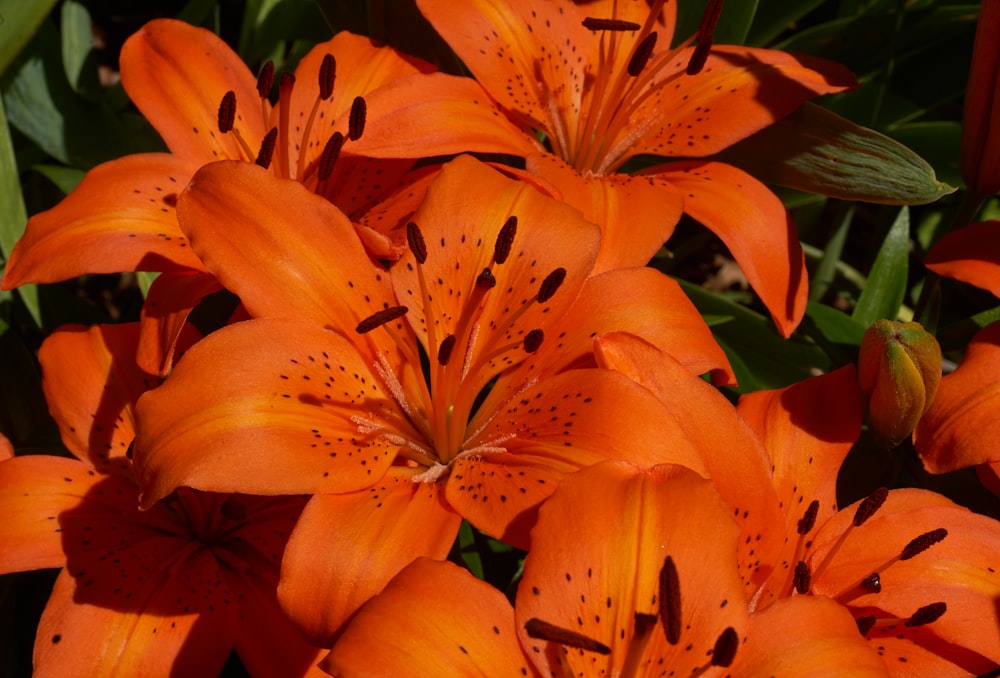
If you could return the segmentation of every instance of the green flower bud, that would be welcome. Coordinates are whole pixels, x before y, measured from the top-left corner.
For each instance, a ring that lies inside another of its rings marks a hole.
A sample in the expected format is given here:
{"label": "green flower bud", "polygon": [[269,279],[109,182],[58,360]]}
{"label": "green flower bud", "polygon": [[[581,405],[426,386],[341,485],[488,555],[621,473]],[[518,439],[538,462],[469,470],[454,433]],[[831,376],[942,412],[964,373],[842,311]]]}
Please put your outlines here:
{"label": "green flower bud", "polygon": [[918,323],[878,320],[867,329],[860,346],[858,377],[865,399],[866,414],[869,426],[877,442],[887,448],[897,445],[910,435],[920,418],[931,405],[940,381],[942,357],[940,347],[935,338]]}

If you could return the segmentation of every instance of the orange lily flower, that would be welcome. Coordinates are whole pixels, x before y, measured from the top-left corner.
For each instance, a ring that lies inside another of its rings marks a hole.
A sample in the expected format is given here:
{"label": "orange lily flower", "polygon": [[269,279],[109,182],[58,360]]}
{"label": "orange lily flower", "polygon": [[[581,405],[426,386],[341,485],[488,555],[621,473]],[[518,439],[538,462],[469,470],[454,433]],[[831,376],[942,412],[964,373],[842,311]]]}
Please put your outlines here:
{"label": "orange lily flower", "polygon": [[[179,202],[180,223],[212,273],[239,296],[255,320],[226,327],[197,343],[162,386],[144,396],[137,407],[142,423],[136,445],[146,506],[184,485],[210,491],[313,495],[287,550],[282,593],[321,619],[306,623],[314,637],[326,637],[347,616],[329,622],[329,599],[315,596],[316,586],[342,587],[346,616],[417,554],[444,557],[462,516],[489,534],[525,546],[536,508],[565,473],[607,458],[650,459],[663,455],[696,465],[693,449],[659,450],[645,424],[662,410],[654,398],[622,375],[593,367],[593,337],[623,326],[678,356],[692,372],[728,371],[728,365],[697,312],[672,280],[649,268],[619,269],[588,277],[599,247],[599,229],[573,209],[464,155],[447,164],[430,187],[408,230],[410,250],[387,271],[366,258],[350,222],[334,206],[299,186],[245,163],[216,163],[201,169]],[[374,590],[339,572],[342,567],[359,567]]]}
{"label": "orange lily flower", "polygon": [[[891,674],[951,675],[988,672],[1000,663],[1000,613],[994,604],[1000,594],[1000,576],[993,561],[1000,548],[1000,522],[961,508],[935,493],[919,490],[882,491],[839,511],[835,491],[837,471],[861,429],[860,389],[852,366],[780,390],[756,392],[742,397],[737,408],[739,418],[755,431],[766,457],[749,461],[737,459],[755,449],[748,445],[734,455],[732,442],[714,447],[716,459],[705,462],[720,494],[734,506],[742,530],[740,560],[752,612],[758,614],[788,598],[807,594],[832,599],[854,616],[868,641],[882,655]],[[692,412],[689,404],[720,396],[704,382],[691,382],[672,360],[642,343],[617,334],[600,339],[599,363],[617,368],[650,387],[677,416]],[[707,420],[690,427],[720,427],[721,409],[708,410]],[[687,381],[683,406],[674,396]]]}
{"label": "orange lily flower", "polygon": [[[995,323],[980,331],[972,340],[958,369],[942,377],[939,390],[926,416],[914,432],[914,444],[927,470],[932,473],[943,473],[970,466],[988,464],[994,471],[980,471],[986,480],[1000,470],[1000,455],[993,448],[985,432],[992,430],[1000,405],[996,386],[1000,368],[1000,354],[996,351],[1000,338],[1000,325]],[[943,277],[952,278],[978,287],[1000,297],[1000,221],[992,220],[967,225],[945,235],[929,251],[925,261],[927,268]],[[987,487],[998,487],[988,482]]]}
{"label": "orange lily flower", "polygon": [[61,329],[45,341],[40,352],[45,393],[66,445],[76,458],[36,455],[5,458],[0,464],[0,573],[62,567],[41,619],[34,648],[34,676],[101,675],[211,675],[219,672],[234,649],[254,676],[315,675],[317,652],[281,613],[276,596],[279,562],[287,537],[306,500],[300,497],[273,498],[196,492],[185,488],[140,513],[127,450],[134,433],[133,403],[140,393],[158,380],[134,367],[137,325]]}
{"label": "orange lily flower", "polygon": [[997,192],[1000,187],[1000,167],[998,163],[1000,152],[1000,84],[1000,4],[990,0],[981,3],[963,112],[962,131],[961,174],[970,191],[981,200]]}
{"label": "orange lily flower", "polygon": [[[166,274],[152,286],[143,313],[144,333],[139,362],[152,373],[169,373],[172,346],[189,312],[204,296],[220,288],[191,249],[176,220],[177,196],[200,166],[224,158],[260,163],[276,175],[298,181],[353,215],[362,212],[391,192],[413,163],[413,158],[470,151],[524,153],[534,147],[510,126],[511,133],[490,139],[471,132],[488,124],[492,130],[504,129],[478,85],[467,79],[432,72],[430,65],[345,31],[314,48],[300,62],[294,74],[280,77],[278,103],[268,101],[273,79],[273,65],[255,78],[233,50],[212,32],[167,18],[150,22],[125,43],[121,57],[121,80],[130,98],[161,135],[171,152],[138,154],[105,163],[90,171],[78,187],[57,206],[30,219],[24,236],[11,252],[1,285],[6,290],[30,282],[55,282],[83,274],[155,270]],[[359,233],[376,256],[395,257],[398,252],[385,236],[364,227]],[[359,156],[353,142],[376,126],[385,126],[376,140],[366,140],[367,147],[388,155],[387,160]],[[445,126],[438,123],[443,114],[458,121]]]}
{"label": "orange lily flower", "polygon": [[[657,187],[624,218],[603,227],[664,241],[676,224],[660,215],[660,203],[683,201],[683,210],[715,232],[727,244],[784,335],[790,334],[804,313],[807,281],[802,254],[793,226],[778,198],[754,178],[732,166],[710,160],[711,156],[783,117],[812,97],[852,88],[857,82],[843,67],[821,60],[771,50],[711,45],[711,20],[705,22],[696,48],[689,40],[672,49],[677,3],[660,0],[650,3],[607,1],[576,3],[565,0],[475,0],[457,4],[444,0],[418,0],[422,12],[514,122],[530,134],[541,136],[552,155],[585,177],[602,179],[623,168],[632,157],[645,154],[678,159],[644,171],[632,181],[650,182]],[[623,184],[620,178],[603,185],[591,184],[592,196],[582,203],[601,202]],[[531,155],[527,165],[551,181],[554,162]]]}
{"label": "orange lily flower", "polygon": [[[568,476],[541,508],[513,610],[499,591],[449,563],[418,560],[401,572],[383,592],[359,610],[321,665],[336,676],[461,675],[608,676],[677,675],[773,675],[777,665],[794,666],[798,676],[829,666],[829,651],[838,653],[838,670],[853,669],[853,675],[885,675],[880,659],[861,639],[851,618],[836,606],[822,610],[801,627],[819,633],[822,643],[802,643],[802,635],[753,631],[736,565],[737,527],[731,510],[708,481],[686,468],[666,464],[643,470],[625,462],[607,461]],[[802,617],[803,599],[776,613]]]}

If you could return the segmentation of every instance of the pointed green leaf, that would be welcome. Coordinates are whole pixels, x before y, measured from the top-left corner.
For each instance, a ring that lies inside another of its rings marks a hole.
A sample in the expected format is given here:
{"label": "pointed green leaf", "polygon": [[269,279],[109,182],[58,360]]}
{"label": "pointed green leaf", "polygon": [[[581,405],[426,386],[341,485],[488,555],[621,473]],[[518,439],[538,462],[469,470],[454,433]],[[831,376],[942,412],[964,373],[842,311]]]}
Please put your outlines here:
{"label": "pointed green leaf", "polygon": [[896,320],[906,291],[908,264],[910,219],[908,208],[904,207],[900,211],[883,242],[853,314],[852,318],[866,327],[880,319]]}
{"label": "pointed green leaf", "polygon": [[[2,99],[0,99],[0,195],[5,196],[0,202],[0,253],[4,258],[4,262],[16,242],[23,234],[27,218],[26,210],[21,191],[19,176]],[[36,324],[40,326],[41,320],[37,289],[34,285],[20,287],[18,292]]]}
{"label": "pointed green leaf", "polygon": [[31,38],[56,3],[56,0],[0,0],[0,75],[4,72],[24,46]]}
{"label": "pointed green leaf", "polygon": [[807,103],[790,115],[719,154],[718,159],[738,166],[765,182],[846,200],[895,205],[913,205],[930,203],[956,189],[937,180],[933,168],[917,154],[893,139],[841,117],[815,104]]}

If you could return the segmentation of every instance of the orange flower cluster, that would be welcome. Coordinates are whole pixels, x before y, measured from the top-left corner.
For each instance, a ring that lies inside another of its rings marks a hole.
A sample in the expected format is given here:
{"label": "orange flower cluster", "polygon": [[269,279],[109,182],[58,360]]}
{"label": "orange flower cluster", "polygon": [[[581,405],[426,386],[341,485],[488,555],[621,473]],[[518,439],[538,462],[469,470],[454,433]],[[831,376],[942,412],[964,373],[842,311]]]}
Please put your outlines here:
{"label": "orange flower cluster", "polygon": [[[960,370],[937,385],[940,358],[892,371],[912,350],[873,343],[858,372],[850,365],[779,390],[752,392],[733,405],[717,387],[736,383],[730,360],[676,281],[647,265],[686,213],[722,238],[785,338],[804,316],[808,281],[795,229],[779,199],[755,177],[712,157],[817,97],[857,85],[839,65],[785,52],[712,44],[720,2],[711,2],[698,34],[675,45],[676,2],[421,0],[417,4],[473,75],[459,78],[364,37],[343,33],[309,51],[292,75],[265,65],[256,78],[219,37],[168,18],[148,23],[122,49],[121,82],[171,152],[129,156],[97,166],[59,206],[32,217],[6,265],[3,288],[103,272],[158,271],[138,323],[59,330],[40,349],[46,399],[72,458],[3,453],[0,472],[0,572],[62,567],[37,631],[34,654],[36,675],[217,675],[234,651],[252,676],[955,675],[986,673],[1000,666],[1000,523],[926,490],[879,488],[847,507],[837,504],[837,474],[861,432],[865,408],[894,444],[911,433],[934,471],[999,459],[969,432],[968,418],[984,418],[997,381],[996,329],[977,338]],[[447,560],[463,524],[527,554],[511,598]],[[994,263],[956,266],[960,242],[941,242],[930,268],[996,278]],[[232,301],[227,315],[196,331],[190,314],[206,297],[224,291]],[[662,160],[638,173],[622,171],[641,154]]]}

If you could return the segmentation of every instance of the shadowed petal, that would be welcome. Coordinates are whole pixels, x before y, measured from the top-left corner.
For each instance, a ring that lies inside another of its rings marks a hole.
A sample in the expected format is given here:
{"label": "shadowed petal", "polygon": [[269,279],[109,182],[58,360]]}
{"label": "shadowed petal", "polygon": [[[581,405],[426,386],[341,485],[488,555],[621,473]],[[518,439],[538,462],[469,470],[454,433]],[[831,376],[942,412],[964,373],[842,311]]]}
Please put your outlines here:
{"label": "shadowed petal", "polygon": [[367,678],[395,678],[402,675],[427,676],[477,676],[520,677],[537,674],[526,660],[514,630],[514,612],[500,591],[450,563],[418,558],[389,582],[384,591],[361,609],[322,663],[324,669],[336,676]]}
{"label": "shadowed petal", "polygon": [[769,310],[780,333],[787,338],[798,324],[805,310],[808,290],[808,280],[802,249],[790,218],[779,199],[764,185],[741,170],[726,164],[711,162],[677,162],[651,168],[644,172],[657,175],[676,185],[685,196],[684,211],[714,232],[727,246],[751,285]]}
{"label": "shadowed petal", "polygon": [[932,405],[919,422],[913,434],[914,444],[927,470],[933,473],[942,473],[978,464],[1000,460],[995,441],[987,432],[994,430],[1000,406],[1000,323],[994,323],[977,333],[969,344],[963,361],[954,372],[943,377]]}
{"label": "shadowed petal", "polygon": [[161,273],[150,287],[140,313],[140,331],[136,353],[136,363],[148,374],[166,377],[172,369],[177,343],[185,327],[190,312],[207,296],[222,289],[218,281],[211,274],[185,272]]}
{"label": "shadowed petal", "polygon": [[122,84],[131,99],[159,133],[173,154],[200,163],[226,158],[245,158],[233,134],[222,134],[218,127],[220,102],[227,91],[235,92],[239,128],[251,148],[256,152],[266,131],[255,78],[237,54],[219,37],[205,29],[172,19],[157,19],[146,24],[125,42],[120,58]]}
{"label": "shadowed petal", "polygon": [[927,268],[944,277],[956,279],[986,290],[1000,298],[1000,221],[995,220],[970,224],[945,235],[932,246],[924,262]]}
{"label": "shadowed petal", "polygon": [[71,564],[60,574],[40,622],[36,637],[34,656],[35,676],[102,675],[213,675],[220,671],[231,651],[240,619],[235,592],[226,589],[221,571],[209,550],[190,550],[177,540],[155,537],[134,545],[121,555],[122,567],[119,575],[105,569],[91,579]]}
{"label": "shadowed petal", "polygon": [[836,493],[837,475],[845,457],[860,434],[862,417],[859,386],[853,366],[847,366],[831,373],[802,381],[785,389],[755,392],[742,397],[737,408],[739,413],[756,431],[768,451],[773,467],[773,482],[783,506],[789,507],[786,516],[787,534],[794,534],[803,510],[814,500],[820,501],[815,524],[821,524],[837,512]]}
{"label": "shadowed petal", "polygon": [[137,323],[89,327],[67,326],[56,331],[43,343],[39,356],[43,372],[43,386],[50,409],[59,427],[64,444],[76,456],[87,461],[102,474],[118,473],[130,476],[131,470],[125,454],[135,435],[133,405],[142,393],[156,384],[156,379],[138,369],[134,357],[139,328]]}
{"label": "shadowed petal", "polygon": [[30,282],[43,283],[59,281],[90,273],[116,273],[122,271],[156,271],[186,269],[202,270],[202,265],[177,225],[176,207],[178,195],[197,168],[196,164],[168,154],[139,154],[125,157],[102,164],[88,172],[78,187],[56,206],[30,218],[24,235],[14,247],[7,262],[2,284],[5,290]]}
{"label": "shadowed petal", "polygon": [[206,337],[189,350],[164,385],[143,395],[136,408],[141,425],[134,453],[145,507],[183,485],[214,491],[275,495],[351,491],[371,485],[380,478],[395,456],[396,446],[384,438],[359,434],[358,418],[377,417],[396,421],[405,432],[409,426],[396,404],[354,346],[336,334],[308,323],[277,319],[258,319],[231,325]]}
{"label": "shadowed petal", "polygon": [[312,498],[298,521],[286,548],[278,593],[282,606],[317,645],[328,647],[343,624],[367,601],[382,590],[386,583],[415,558],[421,556],[439,559],[446,557],[458,531],[461,518],[444,503],[440,484],[414,482],[403,474],[389,473],[376,485],[366,490],[344,495],[317,495]]}

